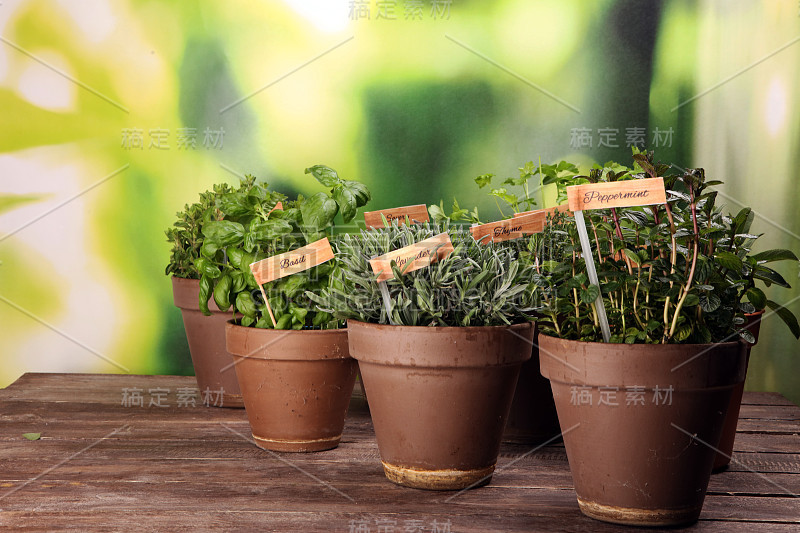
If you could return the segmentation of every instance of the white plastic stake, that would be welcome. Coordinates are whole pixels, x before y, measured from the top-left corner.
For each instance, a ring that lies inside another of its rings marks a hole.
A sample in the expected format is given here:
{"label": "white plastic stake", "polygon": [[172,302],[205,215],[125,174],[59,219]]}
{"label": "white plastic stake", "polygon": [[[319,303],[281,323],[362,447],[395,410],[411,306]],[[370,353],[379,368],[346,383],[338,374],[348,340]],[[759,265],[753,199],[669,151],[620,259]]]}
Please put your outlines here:
{"label": "white plastic stake", "polygon": [[[582,210],[576,210],[574,214],[579,237],[590,283],[599,287],[600,286],[591,249],[588,235]],[[595,310],[600,324],[604,342],[608,343],[610,339],[610,330],[601,291],[594,303]]]}
{"label": "white plastic stake", "polygon": [[391,308],[391,299],[386,281],[382,281],[377,283],[381,293],[382,298],[389,322],[392,325],[397,325],[394,321],[392,317]]}

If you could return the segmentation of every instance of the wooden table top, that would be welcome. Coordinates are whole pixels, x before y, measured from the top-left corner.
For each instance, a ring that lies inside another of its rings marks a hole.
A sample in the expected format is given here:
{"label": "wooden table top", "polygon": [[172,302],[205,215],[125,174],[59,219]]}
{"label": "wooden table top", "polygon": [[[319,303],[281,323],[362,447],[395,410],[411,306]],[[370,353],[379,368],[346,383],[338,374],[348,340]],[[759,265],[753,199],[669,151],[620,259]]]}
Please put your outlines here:
{"label": "wooden table top", "polygon": [[[0,394],[0,530],[54,530],[173,531],[190,530],[327,531],[347,533],[378,533],[495,531],[602,532],[635,530],[590,520],[579,512],[563,445],[535,448],[503,444],[495,475],[489,486],[460,493],[423,491],[396,486],[384,477],[369,414],[360,398],[354,397],[340,446],[334,450],[310,454],[280,454],[261,450],[252,443],[245,410],[206,407],[195,397],[196,383],[193,377],[65,374],[26,374]],[[745,393],[732,468],[712,477],[700,521],[688,530],[723,532],[799,532],[800,522],[800,408],[776,393]],[[26,440],[23,433],[41,433],[41,440]]]}

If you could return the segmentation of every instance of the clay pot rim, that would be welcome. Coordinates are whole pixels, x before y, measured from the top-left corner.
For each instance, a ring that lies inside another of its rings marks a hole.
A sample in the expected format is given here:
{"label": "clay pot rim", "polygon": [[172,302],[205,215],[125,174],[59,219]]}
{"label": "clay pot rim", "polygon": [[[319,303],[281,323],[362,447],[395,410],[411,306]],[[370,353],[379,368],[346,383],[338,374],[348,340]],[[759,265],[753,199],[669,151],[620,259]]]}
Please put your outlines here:
{"label": "clay pot rim", "polygon": [[563,339],[539,333],[540,373],[550,381],[593,387],[626,387],[641,386],[648,390],[657,386],[663,389],[671,385],[677,390],[695,390],[719,387],[732,387],[744,381],[746,364],[746,343],[741,340],[731,342],[699,344],[635,344],[592,342]]}
{"label": "clay pot rim", "polygon": [[672,348],[677,347],[702,347],[709,348],[715,346],[732,347],[745,342],[740,338],[734,341],[703,343],[670,343],[666,344],[656,343],[652,344],[648,343],[636,343],[632,344],[622,343],[609,343],[594,341],[583,341],[570,339],[566,339],[547,334],[539,330],[539,336],[584,346],[597,345],[605,345],[623,348],[626,350],[634,350],[643,346],[652,347],[661,346],[664,350],[668,347]]}
{"label": "clay pot rim", "polygon": [[227,320],[227,324],[236,328],[242,328],[250,330],[254,330],[264,332],[271,332],[264,335],[268,335],[276,332],[298,334],[302,333],[307,335],[312,334],[339,334],[347,331],[347,328],[325,329],[305,329],[297,330],[291,329],[283,330],[279,330],[271,328],[257,328],[254,326],[243,326],[237,323],[240,319],[235,319]]}
{"label": "clay pot rim", "polygon": [[[351,359],[348,348],[347,328],[316,330],[280,330],[242,326],[236,323],[240,319],[231,319],[226,322],[226,343],[228,351],[233,358],[247,359],[265,361],[284,361],[307,362],[335,361],[345,359]],[[247,348],[248,339],[253,340],[261,346],[251,349]],[[237,347],[233,347],[231,341],[232,337],[237,337],[236,341]],[[275,346],[276,350],[266,350],[271,346]],[[246,351],[246,354],[235,353],[238,351]],[[280,339],[284,340],[283,344],[279,344]]]}
{"label": "clay pot rim", "polygon": [[523,329],[529,325],[535,326],[535,320],[513,323],[509,325],[481,326],[412,326],[402,325],[380,324],[365,322],[353,319],[348,319],[347,324],[353,323],[357,327],[386,330],[403,330],[420,332],[424,331],[433,333],[435,332],[459,330],[468,333],[474,331],[476,332],[495,329],[495,330],[514,328]]}

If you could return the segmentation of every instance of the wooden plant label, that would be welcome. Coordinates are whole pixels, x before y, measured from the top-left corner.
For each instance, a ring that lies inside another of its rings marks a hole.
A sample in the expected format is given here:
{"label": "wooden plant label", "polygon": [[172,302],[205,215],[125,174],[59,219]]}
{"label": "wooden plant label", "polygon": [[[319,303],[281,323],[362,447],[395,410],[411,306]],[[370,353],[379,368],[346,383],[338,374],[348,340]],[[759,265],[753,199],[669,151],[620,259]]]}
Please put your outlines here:
{"label": "wooden plant label", "polygon": [[[406,247],[388,253],[369,260],[371,266],[374,273],[379,274],[376,282],[382,282],[394,278],[391,262],[395,261],[399,269],[405,274],[428,266],[432,263],[446,257],[453,252],[454,248],[447,233],[441,233],[432,237]],[[434,249],[438,248],[434,255]]]}
{"label": "wooden plant label", "polygon": [[405,224],[406,216],[414,223],[421,223],[429,221],[429,215],[425,204],[414,205],[374,211],[364,212],[366,228],[384,227],[382,216],[386,218],[386,220],[390,225],[395,219],[400,224]]}
{"label": "wooden plant label", "polygon": [[328,239],[324,238],[308,245],[285,253],[273,256],[251,264],[250,268],[259,286],[265,283],[299,272],[303,271],[333,259],[334,255]]}
{"label": "wooden plant label", "polygon": [[544,213],[546,219],[548,215],[552,216],[557,212],[569,212],[570,210],[568,204],[564,204],[557,206],[538,210],[528,211],[518,213],[514,214],[514,218],[536,213]]}
{"label": "wooden plant label", "polygon": [[471,227],[470,230],[474,239],[484,244],[491,242],[499,242],[519,238],[531,234],[540,232],[544,229],[546,214],[542,212],[531,212],[531,213],[513,218],[496,222]]}
{"label": "wooden plant label", "polygon": [[567,187],[569,209],[573,211],[659,204],[666,204],[666,194],[662,177],[653,178],[626,180],[617,182],[575,185]]}

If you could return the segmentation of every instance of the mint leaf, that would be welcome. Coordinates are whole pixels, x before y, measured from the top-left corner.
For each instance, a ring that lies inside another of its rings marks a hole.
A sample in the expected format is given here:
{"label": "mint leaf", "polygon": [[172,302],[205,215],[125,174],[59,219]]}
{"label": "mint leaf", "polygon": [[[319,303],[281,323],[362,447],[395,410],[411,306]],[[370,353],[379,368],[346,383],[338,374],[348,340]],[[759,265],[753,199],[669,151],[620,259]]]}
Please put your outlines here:
{"label": "mint leaf", "polygon": [[39,440],[41,437],[41,433],[24,433],[22,436],[28,440],[32,441]]}

